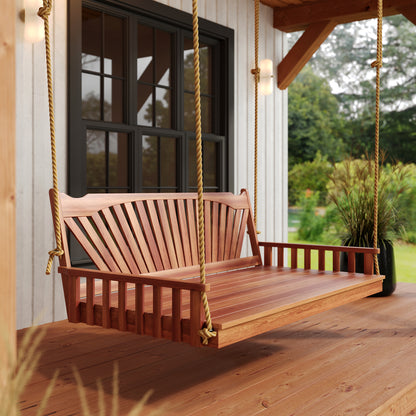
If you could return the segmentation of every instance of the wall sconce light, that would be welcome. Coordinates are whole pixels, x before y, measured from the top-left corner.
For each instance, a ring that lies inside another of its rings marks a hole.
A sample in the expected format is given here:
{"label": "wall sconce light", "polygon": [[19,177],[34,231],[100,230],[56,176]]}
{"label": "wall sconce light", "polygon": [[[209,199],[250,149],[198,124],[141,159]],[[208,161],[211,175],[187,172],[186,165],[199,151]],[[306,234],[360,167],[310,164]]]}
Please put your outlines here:
{"label": "wall sconce light", "polygon": [[264,59],[260,61],[259,66],[260,71],[259,78],[259,90],[260,94],[264,95],[268,95],[272,94],[273,90],[273,64],[272,60],[268,59]]}
{"label": "wall sconce light", "polygon": [[24,9],[19,13],[20,19],[25,23],[24,30],[24,39],[32,43],[35,43],[42,40],[44,37],[44,26],[43,21],[37,14],[38,10],[41,5],[39,0],[24,0]]}

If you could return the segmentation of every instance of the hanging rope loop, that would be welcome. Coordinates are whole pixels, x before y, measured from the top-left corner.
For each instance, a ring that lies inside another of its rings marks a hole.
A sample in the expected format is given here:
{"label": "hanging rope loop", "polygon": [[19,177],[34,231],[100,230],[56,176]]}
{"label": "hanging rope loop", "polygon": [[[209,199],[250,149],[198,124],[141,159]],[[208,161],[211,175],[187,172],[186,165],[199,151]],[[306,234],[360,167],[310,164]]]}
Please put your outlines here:
{"label": "hanging rope loop", "polygon": [[[196,135],[197,180],[198,188],[198,211],[199,251],[200,273],[200,280],[201,284],[206,284],[205,269],[205,246],[204,223],[203,179],[202,146],[202,133],[201,114],[200,91],[200,73],[199,50],[199,36],[198,13],[197,0],[193,0],[192,4],[193,8],[193,37],[194,59],[194,74],[195,96],[195,113]],[[206,322],[206,327],[198,331],[204,345],[208,344],[209,339],[216,336],[216,332],[213,330],[207,295],[205,291],[201,293]]]}
{"label": "hanging rope loop", "polygon": [[[378,192],[379,170],[379,138],[380,134],[379,130],[380,120],[380,74],[383,61],[382,28],[383,10],[383,0],[378,0],[377,5],[377,59],[373,62],[371,66],[376,69],[376,98],[375,121],[375,146],[374,169],[374,218],[373,241],[373,247],[378,248]],[[379,275],[380,273],[378,258],[378,254],[374,254],[374,262],[376,274]]]}
{"label": "hanging rope loop", "polygon": [[50,42],[49,17],[52,11],[52,0],[43,0],[43,6],[39,8],[38,15],[44,20],[45,40],[45,50],[47,75],[48,95],[49,117],[50,130],[51,152],[53,187],[54,222],[55,238],[57,247],[53,250],[49,251],[49,259],[46,269],[46,273],[48,276],[51,272],[54,256],[61,256],[64,252],[62,248],[60,224],[60,209],[58,199],[59,195],[58,178],[58,173],[56,155],[55,125],[54,116],[54,104],[53,87],[52,66],[52,62]]}

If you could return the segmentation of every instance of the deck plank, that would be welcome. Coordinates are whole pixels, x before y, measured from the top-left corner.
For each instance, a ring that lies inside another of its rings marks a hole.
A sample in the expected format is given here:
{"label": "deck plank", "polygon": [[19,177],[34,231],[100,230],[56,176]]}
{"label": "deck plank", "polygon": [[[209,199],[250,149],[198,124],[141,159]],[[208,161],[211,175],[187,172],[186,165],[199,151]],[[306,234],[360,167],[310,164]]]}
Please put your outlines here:
{"label": "deck plank", "polygon": [[[55,368],[62,368],[61,374],[44,414],[65,415],[81,415],[75,382],[70,369],[74,364],[80,371],[92,409],[96,409],[97,391],[95,381],[99,376],[103,382],[106,401],[110,404],[111,381],[114,362],[118,360],[120,369],[120,415],[126,415],[135,402],[150,388],[155,390],[146,407],[146,412],[165,406],[164,415],[253,415],[265,412],[281,415],[366,415],[388,404],[389,408],[395,408],[394,397],[403,400],[401,393],[415,382],[414,352],[416,345],[416,285],[401,283],[394,295],[388,298],[367,298],[320,314],[220,350],[202,348],[196,349],[184,344],[84,325],[61,322],[46,325],[48,331],[41,345],[42,356],[40,365],[25,393],[21,404],[22,416],[34,414]],[[17,336],[21,340],[23,330]]]}

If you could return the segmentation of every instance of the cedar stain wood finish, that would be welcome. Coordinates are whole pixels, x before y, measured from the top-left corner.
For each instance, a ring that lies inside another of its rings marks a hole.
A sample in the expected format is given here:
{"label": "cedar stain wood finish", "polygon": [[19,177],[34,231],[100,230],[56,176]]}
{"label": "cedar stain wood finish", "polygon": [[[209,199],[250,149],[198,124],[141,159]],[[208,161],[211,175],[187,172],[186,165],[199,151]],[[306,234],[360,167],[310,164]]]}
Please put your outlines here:
{"label": "cedar stain wood finish", "polygon": [[[376,250],[369,248],[299,245],[283,243],[258,243],[248,194],[244,189],[239,196],[228,193],[212,193],[204,195],[207,284],[200,284],[197,233],[197,195],[188,193],[166,194],[91,194],[78,199],[60,193],[62,244],[65,254],[60,257],[60,266],[69,322],[80,322],[189,343],[194,346],[201,346],[199,331],[203,326],[201,291],[207,292],[216,337],[209,340],[209,346],[220,348],[309,316],[381,291],[383,277],[373,275],[373,254]],[[96,270],[72,267],[68,247],[67,232],[72,233],[96,266]],[[340,251],[364,253],[365,263],[364,274],[355,273],[355,255],[349,255],[348,272],[339,272]],[[325,251],[333,252],[333,271],[325,272]],[[247,230],[252,256],[240,257]],[[311,270],[311,250],[318,250],[319,270]],[[291,268],[284,267],[284,249],[291,249]],[[297,255],[300,250],[304,251],[305,264],[303,269],[298,268]],[[273,250],[277,251],[277,265],[272,264]],[[264,253],[264,264],[261,255],[261,246]]]}

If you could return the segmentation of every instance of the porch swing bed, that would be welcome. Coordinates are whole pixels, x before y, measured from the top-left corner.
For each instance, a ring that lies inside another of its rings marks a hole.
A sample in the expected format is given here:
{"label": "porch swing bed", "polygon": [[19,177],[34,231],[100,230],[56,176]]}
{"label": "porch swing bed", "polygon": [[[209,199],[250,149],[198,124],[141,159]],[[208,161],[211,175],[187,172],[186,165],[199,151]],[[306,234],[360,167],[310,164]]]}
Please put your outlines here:
{"label": "porch swing bed", "polygon": [[[69,322],[80,322],[189,343],[194,346],[202,346],[200,331],[204,324],[202,295],[206,292],[210,306],[213,329],[217,334],[205,342],[211,347],[220,348],[381,291],[383,276],[374,275],[374,255],[379,249],[350,247],[258,242],[248,192],[244,190],[238,195],[227,193],[204,194],[204,209],[206,268],[206,284],[201,284],[199,278],[197,194],[91,194],[78,199],[59,193],[60,214],[59,219],[64,253],[59,259]],[[68,235],[72,233],[97,269],[85,269],[72,266],[68,246]],[[364,274],[355,271],[355,253],[361,253],[364,258]],[[340,271],[340,252],[348,252],[348,272]],[[327,252],[332,253],[332,271],[325,271],[325,257]],[[318,265],[317,270],[311,270],[311,259],[313,251],[317,251]],[[240,256],[247,237],[251,251],[251,256]],[[303,268],[298,267],[298,254],[303,251]],[[284,267],[285,256],[291,259],[290,267]],[[50,196],[53,203],[54,194],[51,190]]]}

